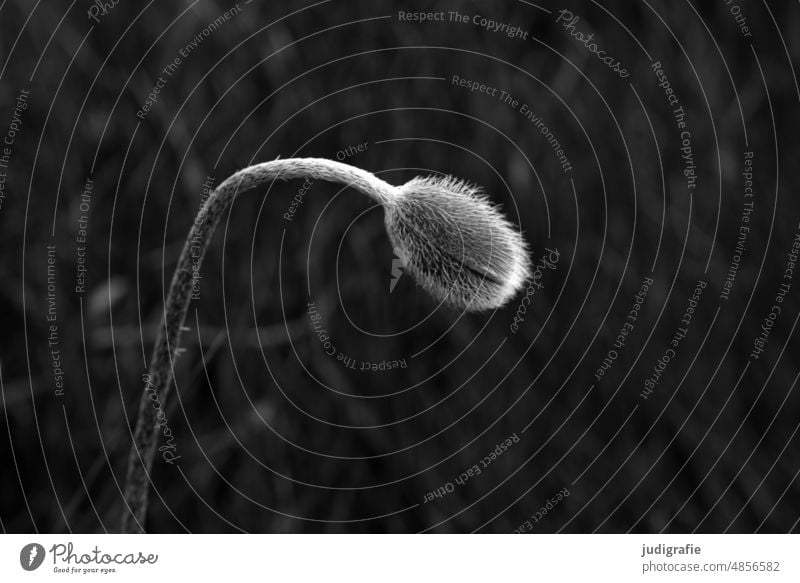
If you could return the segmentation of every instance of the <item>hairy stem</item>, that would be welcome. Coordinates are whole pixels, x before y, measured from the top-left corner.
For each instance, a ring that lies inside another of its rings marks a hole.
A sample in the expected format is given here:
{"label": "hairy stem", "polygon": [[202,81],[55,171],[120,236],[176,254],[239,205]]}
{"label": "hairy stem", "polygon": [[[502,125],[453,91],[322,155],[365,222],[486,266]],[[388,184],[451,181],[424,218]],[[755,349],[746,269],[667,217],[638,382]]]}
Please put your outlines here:
{"label": "hairy stem", "polygon": [[173,365],[179,345],[181,334],[191,298],[193,268],[198,270],[209,245],[214,231],[221,218],[239,193],[268,184],[278,179],[310,178],[341,183],[351,186],[383,204],[390,203],[397,189],[368,172],[352,166],[321,158],[296,158],[270,161],[240,170],[221,183],[209,197],[198,213],[188,235],[172,279],[141,400],[127,470],[125,490],[125,506],[122,517],[121,531],[125,533],[143,532],[148,501],[150,473],[158,441],[159,427],[158,419],[159,411],[166,411],[166,401],[174,374]]}

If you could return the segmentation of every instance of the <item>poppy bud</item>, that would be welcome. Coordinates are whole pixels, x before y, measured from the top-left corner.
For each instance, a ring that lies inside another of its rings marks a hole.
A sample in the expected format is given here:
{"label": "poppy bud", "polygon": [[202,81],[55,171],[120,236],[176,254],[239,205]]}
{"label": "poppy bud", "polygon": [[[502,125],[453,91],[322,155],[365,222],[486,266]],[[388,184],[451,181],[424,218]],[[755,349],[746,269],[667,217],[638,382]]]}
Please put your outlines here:
{"label": "poppy bud", "polygon": [[434,298],[457,308],[473,311],[490,310],[501,306],[515,295],[529,275],[530,262],[526,245],[520,234],[486,198],[478,188],[451,177],[418,177],[397,188],[397,194],[386,206],[385,222],[389,236],[405,267]]}

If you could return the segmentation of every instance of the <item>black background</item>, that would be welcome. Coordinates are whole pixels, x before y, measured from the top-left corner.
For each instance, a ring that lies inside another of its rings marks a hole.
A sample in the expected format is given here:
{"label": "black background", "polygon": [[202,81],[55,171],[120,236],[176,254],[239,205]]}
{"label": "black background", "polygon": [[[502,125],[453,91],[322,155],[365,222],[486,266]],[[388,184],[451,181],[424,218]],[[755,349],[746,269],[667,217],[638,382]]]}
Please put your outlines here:
{"label": "black background", "polygon": [[[135,413],[171,270],[199,205],[207,175],[218,183],[240,167],[278,157],[329,157],[365,141],[368,147],[345,160],[396,184],[427,173],[450,174],[479,184],[525,234],[535,264],[549,247],[561,253],[557,269],[546,271],[516,333],[510,328],[524,295],[491,314],[466,314],[438,307],[404,274],[390,293],[393,256],[379,208],[349,188],[315,182],[290,221],[283,218],[302,182],[283,183],[241,196],[219,230],[202,270],[201,297],[192,304],[167,414],[180,461],[172,465],[156,458],[148,529],[155,532],[514,532],[784,532],[798,529],[798,506],[797,274],[759,359],[750,355],[776,297],[798,227],[798,40],[800,13],[797,3],[738,2],[752,36],[743,35],[727,2],[546,3],[508,2],[251,2],[205,37],[202,32],[234,4],[218,1],[119,3],[92,22],[88,3],[6,1],[0,4],[0,139],[6,137],[20,90],[31,91],[13,144],[0,216],[0,343],[3,413],[0,417],[0,524],[5,532],[100,532],[118,529],[124,472]],[[696,190],[687,191],[679,131],[651,64],[659,60],[686,113],[697,177]],[[573,166],[565,174],[546,138],[519,110],[495,97],[452,85],[453,74],[506,91],[543,119]],[[744,152],[753,151],[753,207],[744,249],[729,299],[720,298],[742,224]],[[349,369],[324,351],[308,320],[307,301],[314,301],[336,350],[360,362],[405,360],[407,367],[375,372]],[[698,281],[707,282],[685,338],[648,399],[640,395],[678,327]],[[55,245],[56,322],[65,389],[57,395],[48,336],[48,245]],[[634,329],[606,376],[595,378],[646,276],[654,279]],[[575,30],[595,33],[594,43],[623,63],[631,75],[621,79],[555,21],[563,8],[580,17]],[[144,120],[136,116],[167,65],[198,36],[202,39],[170,76]],[[397,11],[459,11],[469,22],[402,22]],[[454,481],[514,433],[519,441],[462,485]],[[86,291],[76,294],[80,216],[87,215]],[[475,15],[521,27],[528,38],[512,38],[472,23]],[[87,213],[80,200],[89,176],[94,185]],[[570,494],[537,515],[565,487]]]}

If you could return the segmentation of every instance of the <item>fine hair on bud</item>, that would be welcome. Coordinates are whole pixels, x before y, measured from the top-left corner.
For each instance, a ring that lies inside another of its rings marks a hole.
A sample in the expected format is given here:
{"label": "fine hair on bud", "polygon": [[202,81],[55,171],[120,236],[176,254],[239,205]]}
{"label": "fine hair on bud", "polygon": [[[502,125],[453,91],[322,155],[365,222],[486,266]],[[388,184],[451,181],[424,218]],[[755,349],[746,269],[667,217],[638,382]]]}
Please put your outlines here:
{"label": "fine hair on bud", "polygon": [[449,177],[418,177],[397,188],[398,194],[386,207],[385,221],[389,236],[406,268],[424,289],[436,299],[457,308],[472,311],[484,311],[502,306],[519,291],[530,273],[530,261],[527,247],[520,233],[482,193],[479,188]]}

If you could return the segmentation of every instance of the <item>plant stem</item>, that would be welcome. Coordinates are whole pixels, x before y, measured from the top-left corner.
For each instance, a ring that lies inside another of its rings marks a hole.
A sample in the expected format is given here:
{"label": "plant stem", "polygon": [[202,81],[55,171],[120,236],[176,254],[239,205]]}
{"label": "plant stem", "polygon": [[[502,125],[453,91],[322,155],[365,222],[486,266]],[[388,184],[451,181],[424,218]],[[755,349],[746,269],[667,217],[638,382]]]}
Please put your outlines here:
{"label": "plant stem", "polygon": [[198,213],[187,237],[171,282],[141,401],[128,462],[121,529],[123,533],[143,532],[148,502],[150,474],[159,434],[158,413],[166,410],[166,401],[174,374],[174,363],[191,297],[193,269],[199,269],[217,224],[239,193],[268,184],[278,179],[310,178],[346,184],[355,188],[382,204],[389,204],[397,194],[397,189],[368,172],[352,166],[321,158],[277,159],[240,170],[221,183],[209,197]]}

